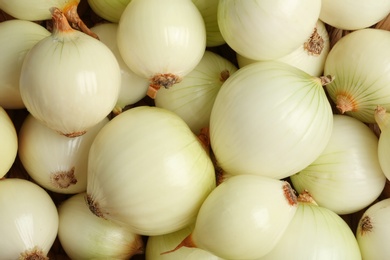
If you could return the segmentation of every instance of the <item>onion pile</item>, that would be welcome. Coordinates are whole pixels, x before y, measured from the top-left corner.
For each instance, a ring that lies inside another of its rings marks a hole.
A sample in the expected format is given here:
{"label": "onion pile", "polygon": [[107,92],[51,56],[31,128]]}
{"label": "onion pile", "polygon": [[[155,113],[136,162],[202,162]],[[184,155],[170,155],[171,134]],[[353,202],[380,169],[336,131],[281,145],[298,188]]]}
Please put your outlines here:
{"label": "onion pile", "polygon": [[390,224],[388,217],[390,170],[389,130],[390,88],[389,53],[390,39],[390,3],[384,0],[348,2],[329,0],[274,1],[244,0],[51,0],[0,0],[0,206],[0,258],[30,260],[63,259],[193,259],[235,260],[288,259],[386,259],[390,257],[386,244]]}

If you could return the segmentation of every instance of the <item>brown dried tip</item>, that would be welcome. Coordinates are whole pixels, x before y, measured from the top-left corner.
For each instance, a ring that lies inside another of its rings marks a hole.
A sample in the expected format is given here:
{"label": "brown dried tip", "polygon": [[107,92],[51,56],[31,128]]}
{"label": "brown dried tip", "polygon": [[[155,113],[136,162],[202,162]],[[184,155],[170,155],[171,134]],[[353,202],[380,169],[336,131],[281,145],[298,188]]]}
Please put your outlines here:
{"label": "brown dried tip", "polygon": [[324,48],[325,44],[325,42],[321,35],[318,32],[317,27],[315,27],[313,32],[309,38],[304,44],[303,47],[304,49],[309,55],[314,56],[319,56]]}
{"label": "brown dried tip", "polygon": [[46,254],[42,250],[37,247],[33,247],[35,248],[24,251],[26,252],[21,253],[18,259],[19,260],[49,260],[49,259]]}
{"label": "brown dried tip", "polygon": [[320,79],[322,86],[325,86],[334,81],[335,77],[330,75],[325,75],[327,76],[321,76]]}
{"label": "brown dried tip", "polygon": [[179,249],[183,247],[194,248],[196,248],[197,247],[193,241],[192,238],[192,234],[191,234],[187,236],[178,246],[171,250],[163,252],[159,255],[162,255],[174,252]]}
{"label": "brown dried tip", "polygon": [[158,74],[154,76],[150,79],[150,84],[148,89],[147,94],[150,98],[155,99],[158,90],[162,87],[166,88],[167,89],[169,88],[175,84],[180,82],[181,78],[179,76],[169,73],[165,74]]}
{"label": "brown dried tip", "polygon": [[50,175],[50,180],[53,186],[57,188],[64,189],[68,188],[69,186],[74,185],[77,183],[77,180],[74,174],[75,170],[75,167],[73,167],[68,171],[62,171],[56,172]]}
{"label": "brown dried tip", "polygon": [[315,201],[310,193],[306,190],[303,191],[303,192],[298,195],[297,201],[301,203],[308,203],[316,205],[318,205]]}
{"label": "brown dried tip", "polygon": [[86,202],[91,212],[98,217],[105,219],[106,219],[103,212],[101,210],[98,202],[95,202],[91,196],[87,194],[85,197]]}
{"label": "brown dried tip", "polygon": [[83,135],[88,131],[78,131],[80,132],[65,133],[60,133],[60,134],[65,136],[66,137],[71,138],[78,137]]}
{"label": "brown dried tip", "polygon": [[205,127],[201,129],[200,132],[197,137],[205,150],[208,154],[210,154],[211,144],[210,145],[209,128],[207,127]]}
{"label": "brown dried tip", "polygon": [[98,35],[91,31],[88,27],[82,20],[79,16],[78,13],[77,9],[78,7],[79,1],[74,1],[64,8],[63,12],[68,21],[72,28],[79,30],[92,37],[99,40],[99,39]]}
{"label": "brown dried tip", "polygon": [[229,70],[226,69],[224,70],[220,73],[220,80],[221,82],[225,82],[230,76],[230,74]]}
{"label": "brown dried tip", "polygon": [[343,114],[346,112],[353,111],[357,111],[357,103],[353,97],[349,94],[344,92],[343,93],[339,93],[336,97],[336,106],[342,115]]}
{"label": "brown dried tip", "polygon": [[296,206],[297,204],[297,197],[295,193],[295,190],[293,190],[290,184],[286,181],[284,181],[283,188],[284,195],[287,201],[290,206]]}
{"label": "brown dried tip", "polygon": [[370,217],[366,215],[367,216],[362,217],[362,218],[359,224],[360,229],[360,233],[362,236],[372,231],[373,229],[373,227],[372,222]]}
{"label": "brown dried tip", "polygon": [[61,10],[56,7],[52,7],[51,9],[50,7],[51,16],[52,14],[53,30],[54,32],[61,31],[59,32],[73,31],[73,29],[68,22],[67,18],[65,16]]}

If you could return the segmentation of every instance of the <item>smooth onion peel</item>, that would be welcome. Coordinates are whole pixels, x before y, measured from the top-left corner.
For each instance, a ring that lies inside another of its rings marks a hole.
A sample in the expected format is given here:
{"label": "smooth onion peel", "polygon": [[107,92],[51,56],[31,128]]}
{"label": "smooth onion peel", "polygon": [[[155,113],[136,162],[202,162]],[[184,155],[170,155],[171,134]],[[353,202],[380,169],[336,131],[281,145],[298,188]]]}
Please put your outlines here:
{"label": "smooth onion peel", "polygon": [[18,147],[18,139],[17,132],[13,123],[11,119],[5,110],[0,106],[0,144],[1,142],[0,151],[0,156],[1,160],[0,167],[0,179],[6,175],[11,168],[15,161],[17,155]]}

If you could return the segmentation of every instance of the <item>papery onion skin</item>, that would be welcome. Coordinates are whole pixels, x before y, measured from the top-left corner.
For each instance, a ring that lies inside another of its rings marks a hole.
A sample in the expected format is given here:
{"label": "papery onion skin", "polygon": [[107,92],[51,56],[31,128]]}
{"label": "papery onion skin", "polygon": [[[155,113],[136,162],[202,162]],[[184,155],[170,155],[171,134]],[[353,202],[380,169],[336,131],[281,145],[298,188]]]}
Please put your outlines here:
{"label": "papery onion skin", "polygon": [[318,0],[292,1],[287,2],[278,0],[261,1],[257,0],[244,1],[230,0],[221,0],[218,6],[218,22],[220,30],[227,44],[234,50],[241,55],[250,59],[259,60],[272,60],[284,56],[298,48],[310,35],[319,16],[321,5],[321,1]]}
{"label": "papery onion skin", "polygon": [[36,184],[27,180],[16,178],[0,179],[0,205],[1,209],[0,214],[0,250],[2,259],[33,259],[35,258],[22,257],[30,252],[36,251],[42,258],[37,259],[45,259],[56,238],[58,227],[58,215],[56,207],[53,201],[46,191]]}
{"label": "papery onion skin", "polygon": [[324,149],[330,137],[333,123],[332,110],[324,91],[320,79],[312,76],[290,65],[281,62],[271,61],[265,61],[251,64],[242,68],[232,75],[224,84],[218,94],[211,113],[210,122],[210,139],[212,148],[219,166],[225,171],[232,174],[255,174],[280,179],[287,177],[308,166]]}
{"label": "papery onion skin", "polygon": [[322,0],[321,10],[319,18],[326,23],[330,25],[339,29],[346,30],[356,30],[366,28],[372,26],[383,19],[389,14],[390,10],[390,2],[386,0],[372,0],[368,1],[364,0],[357,0],[353,1],[347,0]]}
{"label": "papery onion skin", "polygon": [[140,236],[113,222],[102,219],[97,217],[91,213],[85,201],[85,193],[79,193],[65,200],[58,208],[59,214],[59,226],[58,237],[61,244],[68,256],[72,259],[129,259],[143,250],[143,242]]}
{"label": "papery onion skin", "polygon": [[105,125],[96,137],[89,152],[87,193],[90,209],[97,215],[128,226],[137,234],[146,235],[159,235],[176,231],[193,222],[200,207],[204,200],[215,187],[215,177],[213,163],[201,143],[181,118],[172,112],[161,108],[144,106],[140,106],[124,111]]}
{"label": "papery onion skin", "polygon": [[79,136],[98,123],[112,111],[118,98],[121,84],[121,74],[119,65],[114,55],[106,45],[82,32],[70,28],[65,18],[58,9],[52,9],[55,28],[50,36],[41,40],[27,53],[22,66],[20,81],[20,90],[22,99],[28,111],[35,117],[52,129],[66,136],[71,137]]}
{"label": "papery onion skin", "polygon": [[359,221],[356,232],[356,238],[362,253],[363,259],[388,259],[390,256],[390,249],[388,245],[390,230],[389,220],[390,214],[390,197],[376,202],[366,209]]}
{"label": "papery onion skin", "polygon": [[99,16],[110,22],[118,23],[123,12],[126,7],[131,0],[88,0],[88,3],[92,10]]}
{"label": "papery onion skin", "polygon": [[167,89],[160,89],[155,98],[155,106],[163,108],[172,111],[179,115],[188,125],[194,133],[198,135],[202,128],[209,126],[210,115],[214,102],[219,90],[228,77],[237,71],[236,66],[224,57],[210,51],[205,51],[204,55],[194,70],[185,76],[181,82],[176,84],[175,88]]}
{"label": "papery onion skin", "polygon": [[[295,195],[290,186],[287,182],[265,177],[252,175],[239,175],[228,179],[216,187],[210,194],[204,202],[201,207],[198,214],[193,232],[183,240],[183,246],[200,248],[225,259],[254,259],[262,257],[270,251],[282,237],[284,232],[292,219],[296,211],[297,203]],[[189,246],[186,242],[190,242]]]}
{"label": "papery onion skin", "polygon": [[6,175],[11,168],[15,161],[17,155],[18,145],[18,139],[16,130],[14,125],[11,119],[6,111],[0,105],[0,144],[1,142],[0,151],[0,159],[1,157],[0,166],[0,179]]}
{"label": "papery onion skin", "polygon": [[380,132],[378,144],[378,157],[381,168],[384,174],[389,181],[390,179],[390,127],[390,114],[385,108],[381,106],[377,106],[375,110],[375,120],[378,125]]}
{"label": "papery onion skin", "polygon": [[0,61],[0,67],[2,68],[0,71],[0,106],[6,109],[20,109],[25,108],[25,106],[20,95],[19,86],[19,80],[23,61],[26,54],[37,42],[50,35],[50,32],[42,26],[30,21],[14,19],[6,21],[0,23],[0,49],[3,50]]}
{"label": "papery onion skin", "polygon": [[[280,240],[270,253],[263,257],[256,260],[272,260],[279,259],[300,260],[305,259],[328,260],[340,260],[349,259],[357,260],[362,259],[359,247],[353,232],[346,222],[338,215],[329,209],[316,205],[315,201],[311,202],[300,199],[301,193],[298,197],[298,203],[297,210],[292,220]],[[378,258],[366,258],[369,259],[380,259]]]}
{"label": "papery onion skin", "polygon": [[199,11],[191,0],[171,0],[167,1],[153,0],[132,0],[127,6],[120,19],[117,37],[118,47],[123,59],[130,69],[138,75],[146,78],[150,80],[150,87],[147,95],[153,98],[160,87],[168,88],[179,82],[187,74],[194,69],[202,57],[206,47],[206,31],[203,19]]}
{"label": "papery onion skin", "polygon": [[324,74],[326,75],[330,74],[335,77],[334,81],[327,85],[326,89],[331,99],[335,104],[340,112],[356,118],[365,123],[375,123],[374,112],[378,104],[390,110],[390,68],[388,65],[390,62],[390,32],[385,30],[369,28],[355,31],[343,37],[333,46],[328,55],[325,63]]}
{"label": "papery onion skin", "polygon": [[86,191],[87,181],[87,170],[88,152],[94,138],[103,126],[108,122],[108,118],[104,118],[101,122],[92,127],[87,133],[81,136],[73,138],[69,138],[59,134],[46,126],[36,119],[30,114],[25,119],[18,133],[18,139],[19,143],[18,156],[24,168],[32,179],[38,184],[46,189],[57,193],[66,194],[72,194]]}
{"label": "papery onion skin", "polygon": [[386,178],[382,171],[379,163],[377,151],[378,147],[378,139],[371,129],[366,125],[360,121],[349,116],[336,114],[334,117],[333,132],[327,146],[314,162],[298,173],[290,177],[294,188],[300,193],[306,189],[320,206],[330,209],[336,213],[341,215],[354,213],[365,208],[375,201],[380,195],[386,183]]}

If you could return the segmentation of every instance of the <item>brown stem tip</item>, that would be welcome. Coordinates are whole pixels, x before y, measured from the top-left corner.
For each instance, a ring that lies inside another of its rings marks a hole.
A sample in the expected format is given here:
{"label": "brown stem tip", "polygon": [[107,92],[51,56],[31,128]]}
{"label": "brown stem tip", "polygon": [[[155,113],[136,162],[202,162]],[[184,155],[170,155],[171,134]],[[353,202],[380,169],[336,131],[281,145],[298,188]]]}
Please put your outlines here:
{"label": "brown stem tip", "polygon": [[148,96],[153,99],[155,98],[158,90],[162,87],[166,88],[167,89],[174,85],[174,84],[178,83],[182,80],[179,76],[169,73],[165,74],[158,74],[154,76],[150,79],[150,84],[147,93]]}
{"label": "brown stem tip", "polygon": [[173,249],[168,251],[162,252],[161,255],[162,255],[174,252],[183,247],[194,248],[196,248],[197,247],[193,241],[192,238],[192,234],[190,234],[178,245]]}

